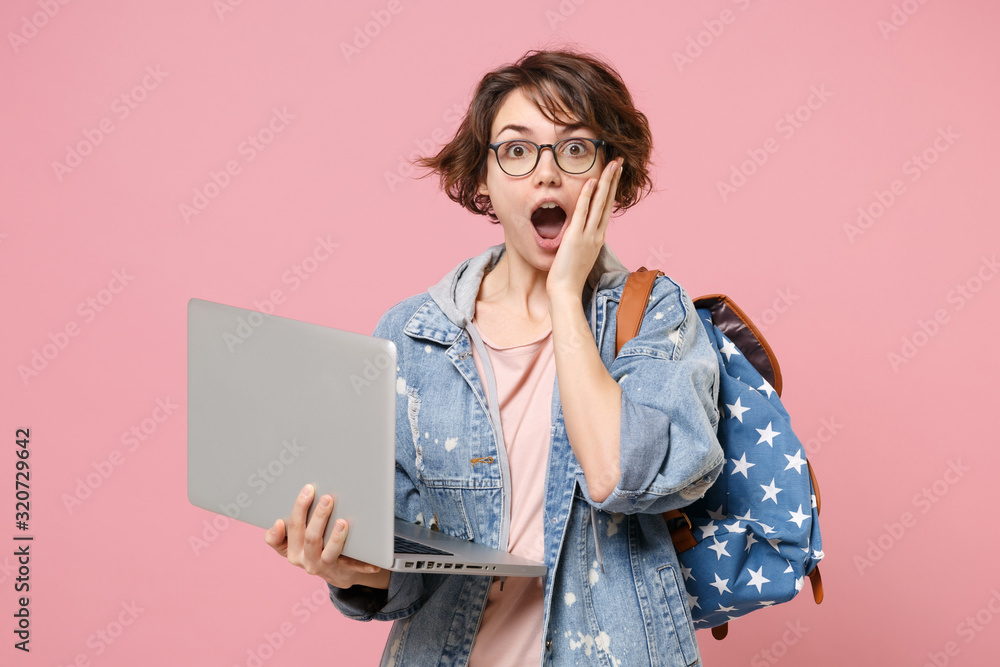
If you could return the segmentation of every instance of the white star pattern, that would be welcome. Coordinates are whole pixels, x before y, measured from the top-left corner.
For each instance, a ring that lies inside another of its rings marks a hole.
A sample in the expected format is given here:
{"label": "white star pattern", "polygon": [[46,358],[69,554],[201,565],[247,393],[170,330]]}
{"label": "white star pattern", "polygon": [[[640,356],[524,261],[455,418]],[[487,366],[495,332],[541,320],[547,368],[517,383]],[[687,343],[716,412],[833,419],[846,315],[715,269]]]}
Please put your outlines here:
{"label": "white star pattern", "polygon": [[726,514],[722,511],[723,507],[721,504],[718,509],[714,511],[710,510],[707,512],[710,518],[714,520],[720,520],[726,518]]}
{"label": "white star pattern", "polygon": [[787,454],[783,455],[788,459],[788,463],[784,470],[795,469],[797,473],[801,474],[801,466],[806,464],[806,460],[800,457],[802,450],[798,449],[793,457]]}
{"label": "white star pattern", "polygon": [[715,577],[715,583],[708,584],[718,589],[720,595],[726,592],[733,593],[728,587],[728,579],[721,579],[716,572]]}
{"label": "white star pattern", "polygon": [[756,586],[759,594],[761,591],[761,587],[764,583],[768,583],[771,581],[762,575],[763,565],[755,571],[748,569],[747,570],[751,575],[751,581],[746,585],[751,586]]}
{"label": "white star pattern", "polygon": [[733,355],[741,356],[738,350],[731,340],[726,339],[723,345],[719,348],[721,353],[725,354],[727,362],[730,361]]}
{"label": "white star pattern", "polygon": [[698,596],[693,596],[689,593],[687,593],[688,602],[689,608],[693,610],[696,607],[700,606],[698,602]]}
{"label": "white star pattern", "polygon": [[731,414],[730,418],[734,418],[738,419],[743,424],[743,413],[744,413],[750,410],[750,408],[744,408],[741,404],[741,399],[739,396],[733,405],[727,404],[727,406],[730,410]]}
{"label": "white star pattern", "polygon": [[[803,588],[804,574],[823,557],[817,526],[811,523],[818,499],[805,466],[809,465],[804,447],[789,424],[780,397],[771,382],[752,370],[753,363],[719,328],[707,326],[719,360],[723,381],[719,387],[718,403],[723,412],[718,436],[731,472],[686,510],[700,537],[698,549],[681,555],[680,567],[697,629],[715,626],[755,610],[773,605],[794,585],[796,594]],[[715,567],[703,561],[709,548],[717,554]],[[764,601],[763,586],[774,583]],[[698,598],[711,601],[696,607]],[[758,447],[766,443],[769,452]]]}
{"label": "white star pattern", "polygon": [[749,468],[755,466],[756,464],[747,462],[746,457],[746,453],[744,452],[739,460],[735,459],[731,459],[735,467],[731,474],[741,473],[746,478],[748,478],[748,472]]}
{"label": "white star pattern", "polygon": [[791,518],[787,521],[791,522],[795,522],[798,528],[802,528],[802,522],[810,517],[809,515],[801,513],[802,507],[800,503],[797,511],[793,512],[789,511]]}
{"label": "white star pattern", "polygon": [[769,498],[773,500],[776,504],[778,503],[777,494],[783,490],[783,489],[775,487],[775,480],[773,477],[769,486],[761,485],[759,486],[766,492],[761,502],[765,502]]}
{"label": "white star pattern", "polygon": [[707,547],[717,553],[717,560],[721,560],[722,555],[729,557],[732,556],[727,552],[727,543],[720,543],[717,538],[713,537],[714,544]]}
{"label": "white star pattern", "polygon": [[724,525],[729,533],[736,533],[743,532],[743,527],[742,529],[740,525],[740,521],[738,520],[731,524],[724,524]]}
{"label": "white star pattern", "polygon": [[772,422],[769,421],[765,429],[755,429],[760,435],[760,437],[756,444],[760,444],[766,442],[769,446],[773,448],[773,438],[781,433],[772,430]]}

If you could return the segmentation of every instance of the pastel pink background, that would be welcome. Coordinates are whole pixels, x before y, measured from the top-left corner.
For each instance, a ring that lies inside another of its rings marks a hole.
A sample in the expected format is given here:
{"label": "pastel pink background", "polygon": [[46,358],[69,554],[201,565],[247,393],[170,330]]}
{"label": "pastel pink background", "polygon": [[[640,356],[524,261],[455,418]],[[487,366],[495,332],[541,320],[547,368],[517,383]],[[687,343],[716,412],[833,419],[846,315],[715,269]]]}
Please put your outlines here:
{"label": "pastel pink background", "polygon": [[[213,515],[188,504],[185,486],[185,308],[192,295],[248,307],[280,290],[277,314],[368,333],[390,305],[427,287],[457,263],[502,240],[499,230],[448,201],[433,180],[392,179],[405,158],[450,135],[480,75],[532,48],[575,43],[614,62],[650,119],[655,140],[655,194],[612,224],[608,242],[628,266],[658,266],[695,294],[725,290],[762,324],[783,365],[786,402],[822,482],[826,601],[817,607],[806,596],[736,622],[724,643],[699,633],[706,665],[989,665],[1000,650],[1000,580],[996,560],[998,315],[999,280],[988,262],[998,251],[999,6],[986,1],[780,3],[770,0],[647,3],[583,1],[403,2],[389,15],[386,2],[243,2],[220,14],[221,2],[10,1],[0,11],[2,189],[0,271],[4,308],[0,362],[0,443],[0,663],[15,665],[247,665],[274,632],[286,634],[265,665],[375,664],[388,626],[344,621],[326,600],[320,581],[283,563],[263,544],[263,530],[234,522],[195,553]],[[14,432],[31,428],[31,654],[13,650]],[[180,211],[231,160],[241,171],[188,222]],[[70,324],[80,328],[40,373],[24,381],[17,370]],[[105,120],[113,128],[71,172],[57,176],[52,166]],[[778,149],[724,201],[717,185],[766,144]],[[269,124],[276,108],[295,115],[251,161],[239,145]],[[298,285],[282,276],[313,253],[318,236],[340,245]],[[70,512],[62,499],[113,456],[121,464]],[[341,50],[374,16],[392,19],[349,60]],[[871,225],[848,237],[860,208],[885,200],[898,179],[895,199]],[[142,610],[110,645],[97,632],[115,630],[124,603]],[[131,452],[121,437],[144,422],[157,427]],[[163,423],[149,421],[159,400],[179,405]],[[781,119],[798,111],[802,120],[790,135]],[[925,153],[934,163],[914,172],[911,157]],[[89,298],[106,300],[99,314],[80,307]],[[137,87],[133,110],[115,101]],[[115,270],[131,277],[122,290]]]}

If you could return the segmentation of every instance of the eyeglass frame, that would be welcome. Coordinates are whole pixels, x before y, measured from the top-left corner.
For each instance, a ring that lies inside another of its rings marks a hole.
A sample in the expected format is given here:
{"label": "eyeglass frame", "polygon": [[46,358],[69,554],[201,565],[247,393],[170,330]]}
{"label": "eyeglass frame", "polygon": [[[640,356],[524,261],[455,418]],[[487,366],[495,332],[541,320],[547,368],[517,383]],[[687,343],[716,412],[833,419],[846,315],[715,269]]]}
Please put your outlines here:
{"label": "eyeglass frame", "polygon": [[[573,175],[577,175],[585,173],[591,169],[596,163],[597,155],[597,151],[601,148],[607,145],[606,141],[599,139],[593,139],[585,137],[569,137],[558,141],[554,144],[538,144],[529,140],[523,139],[511,139],[488,144],[488,149],[492,150],[496,156],[498,165],[505,174],[514,178],[519,178],[530,175],[538,165],[543,148],[549,148],[552,152],[553,158],[556,165],[559,169],[565,173]],[[565,169],[560,165],[554,148],[558,145],[568,141],[587,141],[595,145],[595,149],[594,162],[585,170],[578,172],[571,172]],[[505,170],[500,161],[498,148],[504,144],[512,142],[519,142],[534,145],[537,150],[535,163],[528,171],[523,174],[516,175],[511,174]]]}

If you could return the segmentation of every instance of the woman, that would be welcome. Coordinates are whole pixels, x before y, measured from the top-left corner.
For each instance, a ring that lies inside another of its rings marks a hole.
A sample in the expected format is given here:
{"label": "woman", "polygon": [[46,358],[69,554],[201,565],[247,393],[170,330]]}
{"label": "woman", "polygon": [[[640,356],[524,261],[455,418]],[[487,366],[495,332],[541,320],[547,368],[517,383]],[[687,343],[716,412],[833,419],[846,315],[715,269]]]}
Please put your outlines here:
{"label": "woman", "polygon": [[381,662],[394,665],[692,665],[700,663],[681,572],[662,514],[700,497],[720,472],[724,460],[716,438],[718,361],[686,293],[668,277],[657,278],[640,331],[615,357],[615,317],[627,271],[603,243],[612,211],[632,207],[650,187],[647,166],[652,145],[648,125],[616,71],[592,56],[558,51],[527,53],[519,62],[486,74],[453,141],[421,164],[440,174],[443,188],[453,200],[503,226],[504,242],[461,264],[426,292],[398,303],[382,317],[373,334],[396,343],[401,396],[397,402],[396,516],[547,563],[546,577],[497,580],[479,576],[391,573],[339,555],[347,535],[346,522],[338,521],[327,544],[320,543],[333,500],[324,494],[306,526],[313,487],[307,486],[295,504],[288,526],[278,519],[265,540],[292,563],[329,582],[333,603],[349,618],[395,620]]}

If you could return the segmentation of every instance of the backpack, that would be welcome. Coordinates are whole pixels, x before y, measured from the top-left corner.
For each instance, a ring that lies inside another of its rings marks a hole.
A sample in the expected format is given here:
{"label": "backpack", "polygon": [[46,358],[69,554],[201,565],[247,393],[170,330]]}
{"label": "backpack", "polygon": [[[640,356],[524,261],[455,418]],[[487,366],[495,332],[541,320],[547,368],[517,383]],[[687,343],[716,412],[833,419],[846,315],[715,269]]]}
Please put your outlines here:
{"label": "backpack", "polygon": [[[695,308],[716,351],[720,369],[718,438],[726,458],[722,473],[704,496],[685,508],[664,513],[681,564],[695,628],[711,628],[716,640],[726,637],[729,621],[755,610],[790,600],[802,589],[805,577],[809,576],[816,604],[822,601],[823,591],[817,563],[823,556],[818,520],[820,505],[819,488],[800,441],[790,427],[789,416],[780,399],[782,385],[779,365],[769,345],[744,312],[725,295],[717,294],[695,299]],[[642,268],[629,275],[618,310],[616,352],[638,331],[655,278],[663,273]]]}

